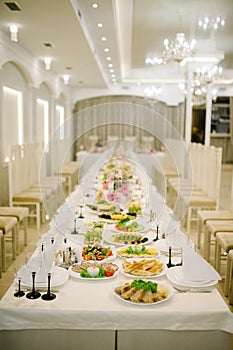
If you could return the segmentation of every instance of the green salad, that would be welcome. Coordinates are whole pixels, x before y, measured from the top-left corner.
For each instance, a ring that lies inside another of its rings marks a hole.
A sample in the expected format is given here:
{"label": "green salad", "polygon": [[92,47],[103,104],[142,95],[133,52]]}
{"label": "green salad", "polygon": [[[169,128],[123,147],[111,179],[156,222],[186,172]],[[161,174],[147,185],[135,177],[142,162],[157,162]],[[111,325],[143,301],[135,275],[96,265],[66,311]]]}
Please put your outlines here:
{"label": "green salad", "polygon": [[154,283],[150,281],[146,281],[139,279],[140,280],[135,280],[131,283],[131,287],[134,287],[139,290],[143,289],[145,292],[151,290],[152,293],[156,293],[157,291],[157,283]]}
{"label": "green salad", "polygon": [[104,278],[105,276],[105,270],[101,267],[99,267],[99,272],[96,276],[92,276],[87,272],[87,268],[83,270],[80,272],[80,276],[84,278]]}

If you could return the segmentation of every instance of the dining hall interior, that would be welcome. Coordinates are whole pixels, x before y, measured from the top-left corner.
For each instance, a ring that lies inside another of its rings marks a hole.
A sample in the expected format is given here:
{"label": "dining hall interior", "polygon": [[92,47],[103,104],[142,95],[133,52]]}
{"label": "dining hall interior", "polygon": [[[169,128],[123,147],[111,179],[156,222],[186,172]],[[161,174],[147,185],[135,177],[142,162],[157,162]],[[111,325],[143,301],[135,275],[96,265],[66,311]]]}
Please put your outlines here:
{"label": "dining hall interior", "polygon": [[28,0],[8,1],[0,0],[0,343],[4,350],[52,347],[58,350],[91,349],[103,346],[108,350],[169,349],[233,349],[233,38],[233,0],[58,0]]}

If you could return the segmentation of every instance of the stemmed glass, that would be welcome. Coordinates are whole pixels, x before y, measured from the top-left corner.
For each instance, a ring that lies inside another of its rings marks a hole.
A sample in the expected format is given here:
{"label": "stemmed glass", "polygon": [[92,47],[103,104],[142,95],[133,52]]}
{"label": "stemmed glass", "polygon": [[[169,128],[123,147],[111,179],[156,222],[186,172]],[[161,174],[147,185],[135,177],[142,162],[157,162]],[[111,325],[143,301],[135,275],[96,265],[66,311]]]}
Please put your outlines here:
{"label": "stemmed glass", "polygon": [[18,292],[17,290],[14,294],[14,296],[19,298],[20,297],[21,297],[25,295],[24,291],[21,290],[21,285],[22,273],[22,269],[20,265],[16,265],[14,269],[15,277],[17,278],[18,282]]}
{"label": "stemmed glass", "polygon": [[35,289],[35,280],[36,272],[38,272],[40,268],[41,263],[41,259],[40,259],[37,257],[32,257],[32,255],[31,253],[27,255],[26,260],[26,268],[31,272],[32,278],[32,291],[26,294],[26,297],[29,299],[36,299],[40,297],[42,295],[37,291]]}

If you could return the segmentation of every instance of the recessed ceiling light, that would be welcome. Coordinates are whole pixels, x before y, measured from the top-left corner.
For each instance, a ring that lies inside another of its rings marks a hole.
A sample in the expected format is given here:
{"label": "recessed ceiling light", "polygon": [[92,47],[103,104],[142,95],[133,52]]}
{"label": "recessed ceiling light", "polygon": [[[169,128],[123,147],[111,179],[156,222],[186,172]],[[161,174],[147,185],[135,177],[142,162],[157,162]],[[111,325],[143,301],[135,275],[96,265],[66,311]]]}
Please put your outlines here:
{"label": "recessed ceiling light", "polygon": [[111,50],[107,47],[105,48],[104,49],[104,50],[106,53],[110,51]]}
{"label": "recessed ceiling light", "polygon": [[112,74],[111,77],[114,78],[117,76],[114,74]]}
{"label": "recessed ceiling light", "polygon": [[105,58],[107,59],[105,60],[111,61],[111,57],[109,56]]}
{"label": "recessed ceiling light", "polygon": [[94,8],[98,8],[98,4],[96,3],[92,3],[91,7]]}
{"label": "recessed ceiling light", "polygon": [[101,39],[102,41],[106,41],[108,39],[104,36],[102,36]]}
{"label": "recessed ceiling light", "polygon": [[97,27],[102,28],[103,27],[103,23],[99,22],[98,24],[97,22]]}
{"label": "recessed ceiling light", "polygon": [[114,69],[110,69],[110,71],[109,69],[110,73],[114,73]]}
{"label": "recessed ceiling light", "polygon": [[113,64],[109,63],[111,64],[108,64],[108,67],[111,68],[113,67]]}

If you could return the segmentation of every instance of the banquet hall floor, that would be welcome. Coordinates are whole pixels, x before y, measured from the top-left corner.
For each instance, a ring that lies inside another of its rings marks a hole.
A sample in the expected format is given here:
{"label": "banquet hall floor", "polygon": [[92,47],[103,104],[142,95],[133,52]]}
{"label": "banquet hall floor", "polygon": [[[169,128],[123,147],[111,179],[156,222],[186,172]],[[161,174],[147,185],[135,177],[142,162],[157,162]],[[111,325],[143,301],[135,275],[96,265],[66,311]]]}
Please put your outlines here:
{"label": "banquet hall floor", "polygon": [[[0,278],[0,300],[14,280],[14,267],[17,265],[22,265],[25,263],[25,259],[28,253],[35,250],[36,244],[39,239],[43,233],[47,231],[49,226],[49,222],[45,223],[39,231],[33,222],[29,222],[28,244],[25,248],[23,245],[23,231],[20,232],[20,253],[17,257],[15,261],[12,261],[10,254],[7,254],[7,271],[2,274],[2,278]],[[227,165],[222,166],[221,190],[220,193],[220,209],[233,209],[233,205],[232,201],[230,188],[231,188],[233,172],[233,164]],[[195,244],[197,237],[197,231],[195,226],[192,227],[191,237]],[[221,294],[222,294],[224,279],[217,286]],[[226,299],[226,303],[231,311],[233,312],[233,306],[229,306]],[[202,251],[198,252],[202,255]],[[223,269],[225,264],[222,264]],[[212,250],[212,257],[213,255],[213,248]]]}

